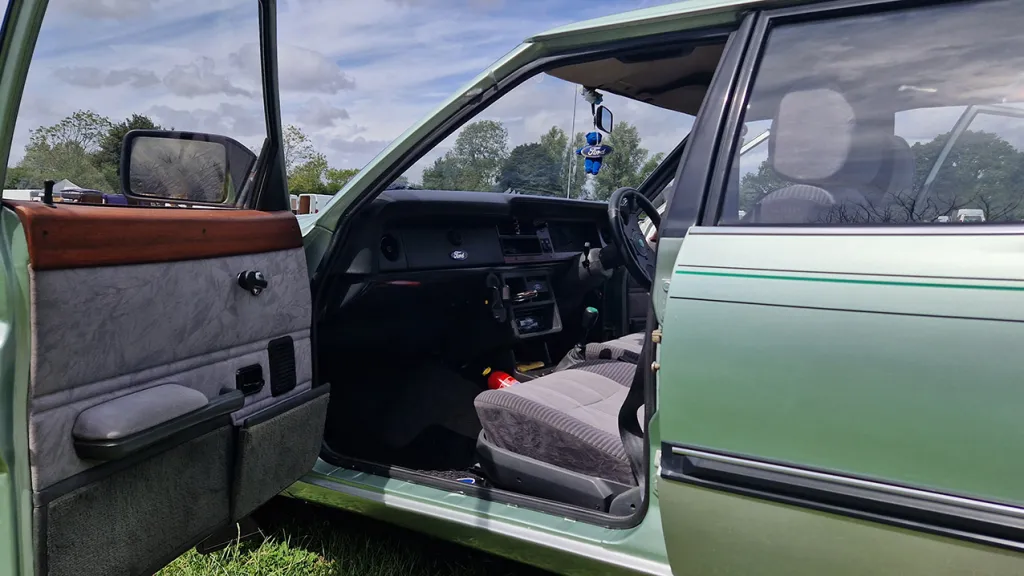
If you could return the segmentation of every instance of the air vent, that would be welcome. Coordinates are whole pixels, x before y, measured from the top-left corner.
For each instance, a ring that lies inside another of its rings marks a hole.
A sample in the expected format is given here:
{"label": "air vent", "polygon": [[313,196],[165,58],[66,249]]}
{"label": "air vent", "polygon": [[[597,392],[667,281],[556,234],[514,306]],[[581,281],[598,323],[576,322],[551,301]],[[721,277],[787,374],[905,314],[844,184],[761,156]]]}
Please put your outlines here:
{"label": "air vent", "polygon": [[395,262],[400,258],[401,254],[400,246],[398,241],[392,234],[386,234],[381,238],[380,247],[381,254],[389,261]]}
{"label": "air vent", "polygon": [[541,245],[539,239],[535,236],[525,236],[517,237],[511,236],[509,237],[503,237],[499,240],[502,250],[503,256],[524,256],[537,255],[541,254]]}
{"label": "air vent", "polygon": [[502,221],[498,225],[498,233],[502,236],[532,236],[537,234],[537,228],[532,222],[526,221],[520,221],[517,217]]}

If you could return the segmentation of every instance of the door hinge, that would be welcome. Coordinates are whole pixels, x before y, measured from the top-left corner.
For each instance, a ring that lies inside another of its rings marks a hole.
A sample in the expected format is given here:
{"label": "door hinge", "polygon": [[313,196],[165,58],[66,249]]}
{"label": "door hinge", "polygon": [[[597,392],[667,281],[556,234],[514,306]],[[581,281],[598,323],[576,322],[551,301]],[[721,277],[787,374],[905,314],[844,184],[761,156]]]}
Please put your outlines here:
{"label": "door hinge", "polygon": [[657,361],[653,361],[651,365],[651,369],[654,373],[655,372],[659,371],[660,367],[660,365]]}
{"label": "door hinge", "polygon": [[656,344],[660,344],[662,339],[662,329],[656,329],[652,331],[651,338],[652,342]]}

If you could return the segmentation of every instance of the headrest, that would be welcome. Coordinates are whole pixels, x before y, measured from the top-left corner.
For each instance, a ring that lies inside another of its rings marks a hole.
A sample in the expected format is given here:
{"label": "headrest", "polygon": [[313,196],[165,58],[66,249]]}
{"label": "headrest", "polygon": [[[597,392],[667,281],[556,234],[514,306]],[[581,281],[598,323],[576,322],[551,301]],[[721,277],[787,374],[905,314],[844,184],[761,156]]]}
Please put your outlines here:
{"label": "headrest", "polygon": [[885,132],[858,121],[855,111],[842,94],[830,89],[813,89],[786,93],[781,99],[769,138],[769,161],[774,171],[784,179],[796,183],[823,185],[857,185],[869,183],[877,176],[883,153]]}
{"label": "headrest", "polygon": [[902,138],[898,136],[890,136],[888,152],[873,183],[879,189],[888,197],[895,197],[912,189],[915,174],[916,162],[915,156],[909,144]]}

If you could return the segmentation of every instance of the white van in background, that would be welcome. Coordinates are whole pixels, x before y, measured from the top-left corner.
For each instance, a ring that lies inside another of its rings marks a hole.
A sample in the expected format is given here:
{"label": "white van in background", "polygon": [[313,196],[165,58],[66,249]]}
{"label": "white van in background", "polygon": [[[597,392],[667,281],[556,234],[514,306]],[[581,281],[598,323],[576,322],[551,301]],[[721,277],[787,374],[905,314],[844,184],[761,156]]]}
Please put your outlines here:
{"label": "white van in background", "polygon": [[959,222],[984,222],[986,221],[984,209],[960,209],[954,212],[954,221]]}
{"label": "white van in background", "polygon": [[330,195],[316,194],[302,194],[298,196],[298,206],[295,205],[295,198],[293,195],[293,211],[297,214],[315,214],[325,207],[329,201],[334,197]]}

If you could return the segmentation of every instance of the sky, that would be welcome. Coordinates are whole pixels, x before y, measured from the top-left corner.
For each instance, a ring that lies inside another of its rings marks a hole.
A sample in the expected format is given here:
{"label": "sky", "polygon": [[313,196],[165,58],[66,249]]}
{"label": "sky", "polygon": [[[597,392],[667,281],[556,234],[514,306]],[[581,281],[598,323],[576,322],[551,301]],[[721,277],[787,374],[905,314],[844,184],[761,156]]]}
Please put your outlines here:
{"label": "sky", "polygon": [[[570,22],[666,3],[662,0],[605,0],[590,3],[535,0],[278,0],[279,69],[283,122],[301,127],[335,168],[360,168],[394,139],[477,74],[531,35]],[[51,0],[29,73],[11,154],[12,165],[21,157],[31,129],[53,123],[81,108],[118,120],[135,113],[147,114],[164,127],[224,134],[256,147],[265,135],[260,84],[257,2],[246,0]],[[547,98],[548,88],[536,82],[537,98],[525,87],[503,104],[502,113],[524,125],[550,126],[555,116],[568,127],[572,114],[572,87],[564,83],[562,100]],[[681,135],[675,134],[657,149],[669,148]],[[527,135],[510,130],[513,145]],[[648,122],[655,129],[659,124],[656,113]],[[623,109],[616,119],[628,119]]]}

